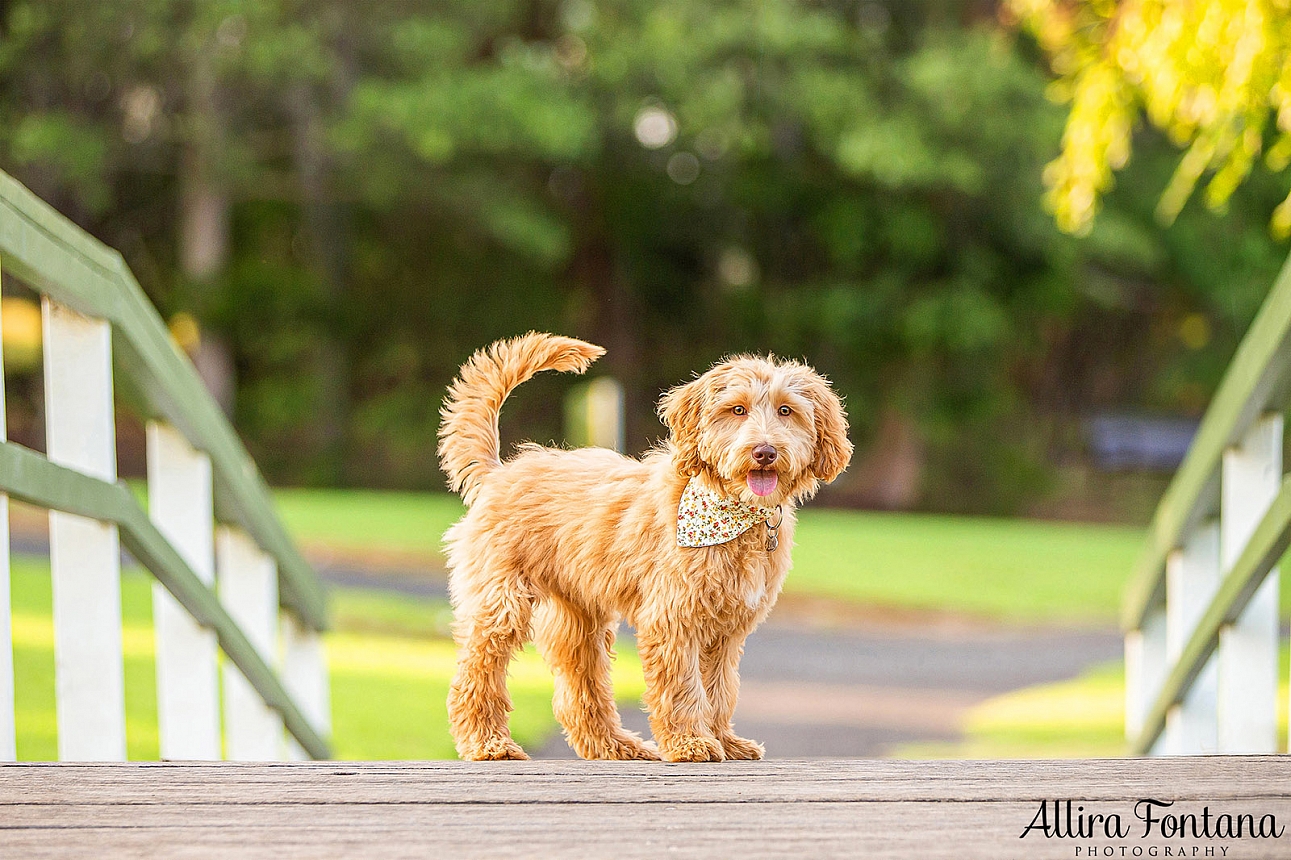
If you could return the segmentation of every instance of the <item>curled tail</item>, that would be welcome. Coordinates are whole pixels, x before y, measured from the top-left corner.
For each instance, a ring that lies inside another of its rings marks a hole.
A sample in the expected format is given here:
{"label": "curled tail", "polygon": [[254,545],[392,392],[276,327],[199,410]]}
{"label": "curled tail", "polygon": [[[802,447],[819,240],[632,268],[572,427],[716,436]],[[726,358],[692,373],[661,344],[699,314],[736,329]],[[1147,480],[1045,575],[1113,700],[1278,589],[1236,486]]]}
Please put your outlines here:
{"label": "curled tail", "polygon": [[538,372],[550,369],[580,373],[605,352],[604,348],[571,338],[539,333],[531,333],[509,340],[499,341],[475,353],[463,366],[448,390],[448,395],[441,410],[438,451],[441,467],[448,475],[450,489],[459,493],[467,504],[471,503],[484,477],[500,464],[498,418],[501,405],[512,390]]}

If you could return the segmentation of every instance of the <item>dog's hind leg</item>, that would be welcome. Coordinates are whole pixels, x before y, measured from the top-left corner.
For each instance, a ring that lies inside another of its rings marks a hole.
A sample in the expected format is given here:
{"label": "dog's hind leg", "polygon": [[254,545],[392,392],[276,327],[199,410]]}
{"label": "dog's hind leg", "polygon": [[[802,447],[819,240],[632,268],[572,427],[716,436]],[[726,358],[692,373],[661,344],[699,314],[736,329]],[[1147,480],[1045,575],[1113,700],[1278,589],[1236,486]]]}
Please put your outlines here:
{"label": "dog's hind leg", "polygon": [[726,760],[757,760],[763,758],[766,750],[760,743],[739,737],[734,733],[732,719],[736,706],[739,690],[738,664],[743,652],[744,633],[721,637],[706,646],[701,653],[701,668],[705,690],[712,709],[711,726],[714,735],[722,745]]}
{"label": "dog's hind leg", "polygon": [[553,710],[572,749],[584,759],[658,760],[658,753],[635,733],[624,729],[614,700],[611,679],[611,651],[614,635],[614,627],[595,621],[557,597],[541,601],[536,609],[533,622],[535,642],[552,670],[555,683]]}
{"label": "dog's hind leg", "polygon": [[463,760],[527,759],[525,752],[510,736],[508,720],[512,705],[506,686],[506,670],[513,656],[523,645],[528,635],[534,599],[518,576],[510,576],[470,590],[467,594],[455,593],[456,612],[455,635],[458,645],[458,661],[456,673],[451,683],[447,703],[450,727],[459,754]]}

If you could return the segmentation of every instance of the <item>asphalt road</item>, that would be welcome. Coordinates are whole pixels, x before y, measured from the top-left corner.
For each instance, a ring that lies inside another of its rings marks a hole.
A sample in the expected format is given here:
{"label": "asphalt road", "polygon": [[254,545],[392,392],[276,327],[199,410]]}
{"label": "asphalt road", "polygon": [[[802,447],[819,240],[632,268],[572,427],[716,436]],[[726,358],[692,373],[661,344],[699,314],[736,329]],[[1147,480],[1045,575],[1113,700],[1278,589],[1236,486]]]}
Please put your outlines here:
{"label": "asphalt road", "polygon": [[[1122,658],[1122,640],[1117,630],[1054,629],[1001,626],[932,616],[868,617],[864,611],[818,621],[819,611],[801,611],[785,605],[774,610],[770,620],[749,638],[741,665],[741,694],[735,722],[738,733],[765,742],[770,757],[883,757],[900,745],[915,742],[952,742],[961,738],[964,719],[972,707],[996,695],[1029,686],[1073,678],[1090,666]],[[444,595],[444,583],[411,574],[374,577],[351,566],[335,565],[319,561],[319,573],[331,584],[358,587],[384,587],[427,596]],[[541,758],[570,758],[575,756],[559,734],[540,750],[530,752]],[[625,725],[649,738],[647,716],[637,709],[621,708]]]}
{"label": "asphalt road", "polygon": [[[882,757],[903,743],[959,740],[967,711],[984,700],[1018,688],[1075,677],[1088,666],[1121,657],[1121,637],[1114,631],[965,628],[951,630],[877,624],[872,629],[816,630],[778,624],[772,621],[749,637],[741,667],[741,694],[734,725],[740,734],[763,742],[775,758],[829,757],[850,758]],[[622,709],[625,725],[649,737],[646,715],[634,709]],[[573,756],[561,737],[555,737],[539,755],[557,758]]]}

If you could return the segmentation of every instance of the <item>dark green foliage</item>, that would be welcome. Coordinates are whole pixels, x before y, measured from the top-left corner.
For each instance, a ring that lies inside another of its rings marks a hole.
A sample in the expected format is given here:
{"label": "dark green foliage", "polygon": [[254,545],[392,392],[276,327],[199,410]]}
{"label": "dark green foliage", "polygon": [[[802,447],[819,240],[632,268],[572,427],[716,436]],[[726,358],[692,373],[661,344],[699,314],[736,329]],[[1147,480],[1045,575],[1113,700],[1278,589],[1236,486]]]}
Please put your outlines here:
{"label": "dark green foliage", "polygon": [[[4,5],[0,68],[0,163],[125,255],[165,314],[188,310],[232,346],[238,378],[236,424],[275,481],[414,487],[439,484],[433,441],[443,387],[470,351],[496,338],[544,328],[593,339],[611,350],[597,370],[617,374],[628,387],[629,447],[641,451],[662,433],[651,408],[658,393],[729,352],[758,351],[805,358],[830,376],[846,396],[861,456],[833,498],[871,503],[863,455],[887,426],[903,428],[918,486],[902,503],[957,510],[1017,510],[1045,489],[1051,466],[1080,455],[1079,420],[1098,408],[1199,411],[1283,256],[1263,228],[1285,190],[1255,179],[1234,197],[1227,220],[1189,209],[1166,231],[1150,215],[1173,161],[1164,142],[1145,140],[1086,240],[1061,236],[1040,206],[1042,167],[1056,152],[1064,114],[1044,97],[1048,78],[1033,46],[995,23],[993,3],[626,0],[353,3],[342,0],[268,0],[257,2],[14,0]],[[232,205],[229,264],[208,283],[179,276],[177,220],[184,153],[215,141],[214,180]],[[505,409],[503,437],[559,441],[563,378],[524,386]],[[211,70],[218,123],[195,107],[194,68]],[[1180,340],[1180,324],[1199,313],[1206,342]]]}

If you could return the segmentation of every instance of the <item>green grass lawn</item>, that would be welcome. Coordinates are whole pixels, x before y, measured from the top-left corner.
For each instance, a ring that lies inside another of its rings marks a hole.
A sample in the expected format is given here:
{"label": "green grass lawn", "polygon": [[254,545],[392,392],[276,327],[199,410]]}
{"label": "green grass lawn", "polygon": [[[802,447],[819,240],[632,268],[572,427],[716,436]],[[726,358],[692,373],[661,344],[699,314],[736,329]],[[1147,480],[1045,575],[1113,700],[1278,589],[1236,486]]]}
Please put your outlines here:
{"label": "green grass lawn", "polygon": [[280,516],[289,531],[301,542],[313,546],[346,551],[423,555],[429,559],[439,559],[442,536],[445,530],[462,515],[464,508],[457,497],[446,493],[405,493],[357,490],[276,489],[274,495]]}
{"label": "green grass lawn", "polygon": [[802,512],[794,553],[794,567],[784,587],[787,593],[802,593],[894,607],[962,612],[1020,621],[1115,623],[1121,590],[1142,544],[1142,530],[1116,526],[965,517],[858,512],[808,508]]}
{"label": "green grass lawn", "polygon": [[966,719],[963,741],[948,743],[911,743],[897,748],[893,753],[900,758],[1020,759],[1025,758],[1090,758],[1123,756],[1126,752],[1124,733],[1124,680],[1122,663],[1115,662],[1091,668],[1075,679],[1016,690],[990,699],[972,708]]}
{"label": "green grass lawn", "polygon": [[[787,593],[887,608],[946,611],[1021,622],[1114,624],[1121,589],[1142,543],[1139,529],[1032,521],[854,512],[809,508],[802,512]],[[443,708],[455,656],[447,631],[452,615],[445,601],[352,589],[335,589],[329,602],[335,629],[327,637],[332,686],[335,752],[340,758],[419,759],[453,756]],[[1011,693],[974,708],[964,744],[903,749],[900,754],[985,756],[1114,754],[1121,751],[1121,683],[1118,667],[1095,670],[1080,679]],[[391,555],[421,560],[432,577],[443,563],[438,553],[442,532],[463,512],[453,495],[321,490],[282,490],[275,492],[285,524],[304,546],[382,559]],[[16,559],[13,571],[14,627],[20,759],[48,759],[56,757],[49,574],[47,563]],[[150,580],[138,570],[122,575],[128,746],[131,759],[156,758],[157,742]],[[551,677],[531,648],[512,665],[510,687],[515,705],[513,732],[522,745],[538,747],[557,731],[550,709]],[[640,667],[632,648],[623,647],[616,665],[616,687],[624,702],[638,702],[642,687]]]}
{"label": "green grass lawn", "polygon": [[[331,675],[334,754],[342,759],[438,759],[456,756],[447,728],[445,700],[454,665],[454,646],[445,636],[448,608],[443,601],[345,589],[332,593],[334,630],[327,635],[326,644]],[[18,754],[20,760],[53,760],[57,758],[50,570],[46,562],[17,558],[12,565],[13,623]],[[158,758],[151,580],[140,570],[125,570],[122,576],[123,641],[125,668],[128,756],[139,761]],[[513,734],[522,745],[535,749],[557,732],[551,711],[552,679],[544,664],[531,647],[513,663],[509,685],[515,706],[512,721]],[[622,647],[615,665],[615,690],[628,704],[638,702],[644,684],[634,650]]]}
{"label": "green grass lawn", "polygon": [[[1094,758],[1124,756],[1128,750],[1124,734],[1124,666],[1117,661],[1093,667],[1074,679],[1016,690],[990,699],[971,709],[966,721],[963,740],[956,743],[911,743],[895,749],[892,755],[902,758],[1020,759],[1049,758]],[[1281,644],[1278,701],[1279,744],[1286,742],[1288,721],[1288,646]]]}
{"label": "green grass lawn", "polygon": [[[1142,544],[1142,530],[1128,527],[1002,519],[845,511],[810,507],[801,512],[792,571],[786,583],[786,592],[899,608],[962,612],[1016,621],[1114,624],[1122,588]],[[442,532],[463,513],[461,503],[452,495],[297,489],[275,491],[284,523],[304,546],[381,556],[393,552],[420,554],[430,566],[442,565],[439,549]]]}
{"label": "green grass lawn", "polygon": [[[11,565],[12,623],[15,684],[15,713],[19,760],[57,760],[55,704],[52,603],[48,562],[15,557]],[[150,579],[138,571],[124,573],[122,580],[122,607],[126,708],[127,753],[130,759],[157,759],[158,745]]]}
{"label": "green grass lawn", "polygon": [[[1114,625],[1124,583],[1142,544],[1141,529],[1113,526],[980,518],[859,512],[809,508],[801,512],[792,571],[785,592],[888,608],[958,612],[1020,622]],[[434,681],[425,673],[417,683],[394,676],[407,661],[395,652],[366,664],[382,676],[374,679],[340,656],[404,646],[403,640],[376,639],[369,647],[346,633],[332,636],[338,753],[348,757],[397,757],[378,745],[393,734],[386,726],[389,711],[424,711],[426,700],[434,704],[436,725],[443,726],[443,700],[451,652],[447,643],[423,637],[444,634],[450,617],[443,606],[434,614],[372,594],[348,593],[333,601],[333,613],[341,629],[371,632],[398,630],[418,638],[418,665],[444,664]],[[1118,668],[1100,670],[1073,681],[1026,690],[985,703],[973,711],[963,744],[900,750],[905,756],[1009,756],[1115,755],[1122,751],[1122,683]],[[276,493],[285,523],[304,545],[357,553],[411,552],[438,566],[440,535],[464,510],[456,498],[446,494],[397,494],[320,490],[283,490]],[[551,731],[548,678],[531,684],[519,666],[512,679],[517,738]],[[420,749],[434,743],[444,755],[452,752],[443,728],[417,745],[411,735],[404,743]],[[626,687],[640,684],[638,667],[625,665]],[[365,739],[362,745],[346,747],[346,738]],[[425,726],[408,725],[408,732],[425,732]]]}

